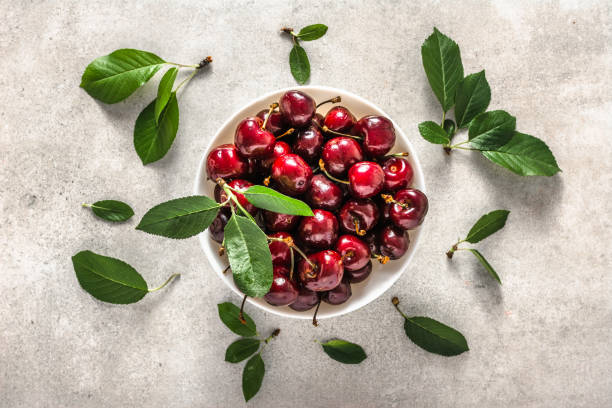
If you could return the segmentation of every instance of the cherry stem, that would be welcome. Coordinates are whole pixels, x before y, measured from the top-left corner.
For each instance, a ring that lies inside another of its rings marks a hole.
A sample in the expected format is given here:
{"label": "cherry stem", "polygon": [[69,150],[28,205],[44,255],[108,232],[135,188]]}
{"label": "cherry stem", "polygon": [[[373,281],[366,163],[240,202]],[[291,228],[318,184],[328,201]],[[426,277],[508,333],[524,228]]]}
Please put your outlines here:
{"label": "cherry stem", "polygon": [[454,252],[456,252],[458,250],[465,250],[465,248],[458,248],[458,245],[463,242],[465,242],[465,240],[458,240],[457,243],[454,244],[448,252],[446,252],[446,256],[450,259],[452,259]]}
{"label": "cherry stem", "polygon": [[393,195],[385,194],[381,194],[381,196],[384,200],[387,203],[391,203],[396,204],[400,206],[405,209],[411,209],[412,207],[408,204],[401,202],[395,200],[392,196]]}
{"label": "cherry stem", "polygon": [[294,128],[291,128],[287,130],[287,131],[280,135],[276,137],[277,140],[285,136],[287,136],[293,134],[295,130]]}
{"label": "cherry stem", "polygon": [[355,227],[355,231],[358,236],[364,236],[366,233],[366,231],[362,229],[359,228],[359,221],[357,218],[353,217],[353,222]]}
{"label": "cherry stem", "polygon": [[318,302],[314,313],[312,322],[313,326],[317,327],[318,326],[318,322],[316,318],[321,302],[321,297],[319,296]]}
{"label": "cherry stem", "polygon": [[231,265],[229,265],[223,270],[223,274],[225,274],[231,267]]}
{"label": "cherry stem", "polygon": [[341,102],[341,96],[337,96],[330,99],[323,101],[316,105],[316,108],[318,108],[323,105],[329,103],[337,103]]}
{"label": "cherry stem", "polygon": [[261,129],[263,129],[265,130],[267,123],[272,112],[279,106],[277,102],[274,102],[274,103],[270,105],[268,113],[261,127]]}
{"label": "cherry stem", "polygon": [[[248,218],[252,221],[256,223],[254,218],[240,203],[237,197],[233,192],[240,193],[241,192],[229,186],[222,178],[217,179],[217,183],[221,186],[228,196],[244,214]],[[229,208],[232,208],[231,204]]]}
{"label": "cherry stem", "polygon": [[294,266],[294,254],[293,247],[290,247],[290,275],[289,273],[290,280],[293,280]]}
{"label": "cherry stem", "polygon": [[349,182],[347,181],[338,179],[329,174],[325,168],[325,165],[323,159],[320,159],[319,161],[319,165],[320,169],[322,170],[327,177],[334,181],[345,184],[349,184]]}
{"label": "cherry stem", "polygon": [[174,273],[160,286],[154,289],[151,289],[147,291],[149,292],[153,292],[159,290],[163,288],[168,284],[174,279],[179,276],[180,276],[180,273]]}
{"label": "cherry stem", "polygon": [[359,136],[355,135],[348,134],[335,131],[332,130],[327,127],[327,126],[324,125],[320,128],[326,133],[330,133],[339,136],[347,137],[352,138],[358,140],[362,140],[363,138]]}
{"label": "cherry stem", "polygon": [[247,323],[245,319],[244,318],[243,311],[247,297],[249,296],[245,295],[243,298],[239,314],[239,319],[242,324],[246,325]]}
{"label": "cherry stem", "polygon": [[406,157],[411,155],[407,152],[400,152],[402,153],[398,153],[390,154],[390,156],[395,157]]}
{"label": "cherry stem", "polygon": [[371,258],[378,260],[380,264],[385,264],[391,259],[387,256],[383,256],[379,254],[372,254],[372,256]]}
{"label": "cherry stem", "polygon": [[[295,244],[292,237],[282,238],[272,237],[268,237],[268,240],[275,241],[283,242],[287,245],[292,249],[295,249],[310,266],[314,269],[316,269],[316,264],[315,264],[310,260],[308,258],[302,250],[296,245]],[[292,266],[293,264],[293,251],[292,254]],[[293,270],[293,265],[292,268]]]}
{"label": "cherry stem", "polygon": [[408,317],[400,310],[398,306],[399,304],[399,300],[397,297],[393,297],[392,299],[392,303],[399,313],[407,320],[408,320]]}
{"label": "cherry stem", "polygon": [[278,336],[280,332],[280,329],[278,328],[274,330],[264,341],[266,344],[273,338]]}

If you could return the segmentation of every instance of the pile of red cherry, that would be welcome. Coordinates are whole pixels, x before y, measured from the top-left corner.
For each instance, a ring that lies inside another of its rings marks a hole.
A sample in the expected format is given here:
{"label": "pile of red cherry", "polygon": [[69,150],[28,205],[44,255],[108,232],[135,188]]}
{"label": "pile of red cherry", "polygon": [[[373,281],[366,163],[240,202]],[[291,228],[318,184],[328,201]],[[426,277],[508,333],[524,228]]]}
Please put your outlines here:
{"label": "pile of red cherry", "polygon": [[[326,102],[337,102],[341,98],[334,98],[317,105],[309,95],[296,90],[285,92],[277,104],[241,121],[236,128],[234,144],[224,144],[213,149],[207,157],[208,178],[215,181],[222,179],[235,189],[243,191],[254,184],[266,184],[280,192],[304,200],[313,208],[314,216],[302,217],[259,210],[238,193],[237,198],[243,207],[256,218],[261,228],[274,239],[269,245],[274,267],[272,287],[265,298],[268,303],[278,306],[288,306],[297,311],[306,311],[322,301],[335,305],[345,302],[351,295],[351,284],[365,280],[372,271],[372,258],[384,262],[402,257],[409,247],[408,231],[421,224],[428,210],[428,199],[422,192],[412,188],[413,170],[404,153],[387,155],[395,143],[395,132],[392,122],[385,117],[370,115],[357,120],[347,108],[335,105],[324,117],[315,110]],[[214,241],[223,242],[223,229],[231,214],[228,208],[223,208],[209,229]],[[218,183],[215,190],[215,200],[222,203],[227,197]],[[292,269],[292,248],[298,252],[296,274]]]}

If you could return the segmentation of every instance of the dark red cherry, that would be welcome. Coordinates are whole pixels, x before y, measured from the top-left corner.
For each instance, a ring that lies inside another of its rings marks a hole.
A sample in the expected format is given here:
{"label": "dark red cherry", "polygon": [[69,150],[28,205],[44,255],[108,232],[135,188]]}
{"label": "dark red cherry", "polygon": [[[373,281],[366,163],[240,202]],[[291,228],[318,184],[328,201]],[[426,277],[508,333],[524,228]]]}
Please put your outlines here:
{"label": "dark red cherry", "polygon": [[353,128],[352,133],[363,137],[363,149],[366,155],[373,158],[381,157],[388,153],[394,145],[396,136],[392,122],[388,119],[382,116],[371,115],[362,118],[357,122]]}
{"label": "dark red cherry", "polygon": [[277,141],[274,146],[273,152],[271,157],[261,160],[261,167],[269,172],[276,158],[283,156],[283,155],[292,153],[291,148],[286,142],[282,141]]}
{"label": "dark red cherry", "polygon": [[[228,183],[228,186],[235,189],[239,191],[245,191],[254,184],[246,180],[239,179],[235,179]],[[239,193],[234,193],[239,202],[250,214],[255,215],[258,211],[256,207],[248,201],[244,195]],[[216,184],[214,194],[215,200],[219,203],[225,202],[227,199],[227,195],[223,189],[223,188]],[[229,205],[234,205],[233,201],[230,201]]]}
{"label": "dark red cherry", "polygon": [[263,122],[259,117],[248,117],[240,122],[237,127],[235,133],[234,142],[238,150],[243,157],[249,158],[262,159],[268,157],[272,154],[276,140],[272,133],[262,128]]}
{"label": "dark red cherry", "polygon": [[[274,266],[283,266],[289,268],[291,265],[291,250],[289,246],[284,242],[273,240],[269,242],[269,247],[272,258],[272,262]],[[286,232],[278,232],[273,234],[269,235],[270,237],[283,239],[292,238],[291,235]]]}
{"label": "dark red cherry", "polygon": [[395,191],[401,189],[407,188],[411,185],[413,178],[413,171],[412,167],[408,161],[399,157],[388,157],[382,163],[382,168],[385,175],[384,190],[387,191]]}
{"label": "dark red cherry", "polygon": [[264,222],[267,229],[274,232],[283,231],[291,231],[296,228],[299,224],[301,217],[296,215],[292,215],[277,213],[265,210],[264,209],[263,214]]}
{"label": "dark red cherry", "polygon": [[357,141],[348,137],[335,137],[337,138],[330,139],[324,146],[322,153],[322,159],[325,165],[325,169],[334,177],[341,177],[345,176],[350,167],[363,160],[363,153],[361,147]]}
{"label": "dark red cherry", "polygon": [[372,162],[364,161],[355,164],[351,167],[348,174],[349,190],[352,196],[358,198],[367,198],[375,196],[382,191],[384,184],[385,176],[383,171],[379,164]]}
{"label": "dark red cherry", "polygon": [[393,204],[392,203],[388,203],[383,199],[379,197],[376,200],[379,206],[380,214],[380,223],[385,225],[390,223],[392,222],[391,220],[390,211]]}
{"label": "dark red cherry", "polygon": [[[270,115],[270,117],[267,122],[265,129],[271,132],[275,135],[282,134],[286,126],[285,122],[281,113],[277,111],[273,111]],[[265,122],[265,120],[268,115],[269,109],[259,111],[256,116],[260,118],[261,120]]]}
{"label": "dark red cherry", "polygon": [[406,230],[413,229],[421,225],[428,211],[428,200],[425,194],[416,189],[404,189],[397,192],[394,197],[395,203],[391,204],[390,213],[391,221],[397,226]]}
{"label": "dark red cherry", "polygon": [[208,229],[212,239],[219,243],[222,243],[224,238],[224,229],[230,217],[230,213],[228,209],[222,208],[218,213],[216,217],[211,224]]}
{"label": "dark red cherry", "polygon": [[381,255],[387,256],[391,259],[397,259],[403,256],[409,247],[409,239],[404,230],[395,226],[386,226],[378,233],[377,238]]}
{"label": "dark red cherry", "polygon": [[306,201],[314,208],[318,208],[330,211],[334,211],[338,209],[342,203],[343,199],[343,190],[335,183],[322,174],[317,174],[312,177],[308,191],[305,194]]}
{"label": "dark red cherry", "polygon": [[272,168],[271,178],[273,179],[281,192],[293,196],[302,194],[308,189],[312,175],[312,170],[306,162],[299,156],[295,154],[285,154],[274,161]]}
{"label": "dark red cherry", "polygon": [[343,265],[341,257],[337,252],[330,250],[324,250],[307,256],[310,262],[314,264],[314,267],[303,259],[301,259],[298,265],[298,272],[299,278],[306,288],[318,292],[331,290],[340,284],[344,271]]}
{"label": "dark red cherry", "polygon": [[349,271],[353,271],[361,269],[366,266],[370,259],[370,252],[368,244],[360,239],[352,235],[343,235],[338,238],[335,249],[341,256],[345,270]]}
{"label": "dark red cherry", "polygon": [[338,305],[344,303],[352,296],[351,285],[347,279],[343,279],[341,283],[338,286],[322,295],[322,301],[332,305]]}
{"label": "dark red cherry", "polygon": [[322,127],[324,123],[324,119],[323,115],[319,113],[315,113],[315,114],[312,119],[312,124],[318,127],[318,128],[322,128]]}
{"label": "dark red cherry", "polygon": [[372,263],[370,260],[364,267],[360,269],[355,271],[351,271],[345,270],[345,278],[351,283],[358,283],[363,281],[368,278],[372,271]]}
{"label": "dark red cherry", "polygon": [[350,199],[342,207],[339,214],[340,224],[343,230],[350,233],[354,233],[358,235],[362,235],[371,230],[377,224],[379,217],[379,209],[375,202],[370,199]]}
{"label": "dark red cherry", "polygon": [[241,157],[238,153],[236,146],[232,144],[224,144],[212,149],[207,158],[207,172],[208,178],[214,181],[219,178],[228,179],[242,177],[248,172],[248,165],[247,160]]}
{"label": "dark red cherry", "polygon": [[285,120],[291,127],[298,128],[304,127],[310,124],[316,110],[316,103],[310,96],[300,91],[292,90],[285,93],[280,99],[279,104],[279,108]]}
{"label": "dark red cherry", "polygon": [[370,252],[373,255],[380,255],[380,246],[378,242],[378,238],[380,230],[381,229],[377,229],[377,230],[372,231],[365,235],[364,240],[369,246]]}
{"label": "dark red cherry", "polygon": [[298,296],[298,290],[296,285],[289,277],[289,271],[286,267],[280,266],[274,266],[273,271],[273,281],[270,290],[263,298],[270,304],[276,306],[287,306],[294,302]]}
{"label": "dark red cherry", "polygon": [[350,111],[346,108],[342,106],[336,106],[329,110],[324,119],[323,124],[329,129],[333,131],[344,133],[349,132],[355,124],[356,120]]}
{"label": "dark red cherry", "polygon": [[294,310],[299,311],[305,311],[310,309],[317,305],[319,301],[319,297],[318,293],[309,289],[305,287],[301,287],[299,290],[298,297],[289,307]]}
{"label": "dark red cherry", "polygon": [[324,141],[324,137],[320,131],[316,126],[312,125],[299,130],[295,139],[292,149],[294,153],[300,156],[309,163],[316,163],[321,153]]}
{"label": "dark red cherry", "polygon": [[338,238],[338,222],[334,214],[328,211],[319,209],[313,209],[314,216],[303,217],[298,229],[297,234],[300,241],[309,247],[322,249],[332,247]]}

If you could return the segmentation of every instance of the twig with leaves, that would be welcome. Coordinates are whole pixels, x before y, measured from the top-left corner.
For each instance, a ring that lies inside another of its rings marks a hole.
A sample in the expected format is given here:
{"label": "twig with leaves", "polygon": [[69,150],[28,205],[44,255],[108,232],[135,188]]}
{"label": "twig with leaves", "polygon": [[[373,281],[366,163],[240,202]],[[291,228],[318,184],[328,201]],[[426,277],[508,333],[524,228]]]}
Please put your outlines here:
{"label": "twig with leaves", "polygon": [[296,34],[292,28],[284,27],[280,31],[290,35],[293,43],[293,47],[289,56],[289,60],[291,72],[296,81],[302,85],[306,83],[310,76],[310,63],[308,57],[304,48],[300,45],[299,41],[311,41],[319,39],[327,32],[328,28],[325,24],[313,24],[303,28]]}

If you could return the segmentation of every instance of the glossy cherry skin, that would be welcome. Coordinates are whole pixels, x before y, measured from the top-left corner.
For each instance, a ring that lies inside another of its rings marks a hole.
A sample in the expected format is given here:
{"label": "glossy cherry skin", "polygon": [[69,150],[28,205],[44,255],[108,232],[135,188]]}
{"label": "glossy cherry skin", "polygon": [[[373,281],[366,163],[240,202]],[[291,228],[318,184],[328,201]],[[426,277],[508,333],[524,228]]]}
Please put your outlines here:
{"label": "glossy cherry skin", "polygon": [[224,144],[212,149],[207,158],[207,172],[208,178],[214,181],[219,178],[228,179],[237,178],[246,175],[249,167],[246,159],[242,158],[239,154],[235,145],[231,144]]}
{"label": "glossy cherry skin", "polygon": [[268,157],[272,154],[276,140],[272,133],[262,128],[263,122],[259,117],[248,117],[241,121],[238,125],[235,132],[234,142],[238,150],[243,157],[248,158],[262,159]]}
{"label": "glossy cherry skin", "polygon": [[289,271],[286,267],[280,266],[274,266],[273,271],[273,281],[270,290],[263,298],[270,304],[276,306],[287,306],[294,302],[297,298],[299,293],[296,285],[289,277]]}
{"label": "glossy cherry skin", "polygon": [[294,310],[299,311],[305,311],[310,309],[317,305],[319,301],[319,294],[316,292],[306,288],[302,286],[299,290],[298,297],[289,307]]}
{"label": "glossy cherry skin", "polygon": [[345,278],[351,283],[358,283],[363,281],[369,277],[372,271],[372,263],[370,260],[364,267],[360,269],[355,271],[351,271],[345,270]]}
{"label": "glossy cherry skin", "polygon": [[362,148],[356,140],[348,137],[338,137],[331,139],[324,145],[321,157],[325,165],[326,170],[334,177],[341,177],[345,176],[347,172],[354,164],[363,160],[363,155]]}
{"label": "glossy cherry skin", "polygon": [[355,164],[350,169],[348,174],[349,190],[352,196],[356,198],[367,198],[372,197],[381,192],[384,186],[385,175],[380,165],[373,162],[364,161]]}
{"label": "glossy cherry skin", "polygon": [[344,267],[346,271],[353,271],[361,269],[366,266],[370,259],[370,252],[368,244],[360,239],[352,235],[343,235],[338,238],[335,249],[342,257]]}
{"label": "glossy cherry skin", "polygon": [[342,190],[339,186],[324,175],[320,174],[317,174],[312,177],[309,188],[305,195],[306,200],[312,208],[318,208],[330,211],[334,211],[338,209],[342,203],[344,194]]}
{"label": "glossy cherry skin", "polygon": [[319,209],[313,209],[314,216],[303,217],[301,222],[298,228],[297,233],[299,240],[311,248],[319,248],[317,249],[332,248],[338,237],[338,222],[334,214],[328,211]]}
{"label": "glossy cherry skin", "polygon": [[412,183],[414,173],[412,167],[408,161],[400,157],[388,157],[382,162],[381,166],[385,175],[384,190],[387,191],[395,191],[401,189],[408,188]]}
{"label": "glossy cherry skin", "polygon": [[324,141],[323,135],[315,125],[312,125],[299,130],[292,147],[293,152],[301,157],[309,163],[316,163],[321,153]]}
{"label": "glossy cherry skin", "polygon": [[228,208],[222,208],[218,213],[216,217],[208,228],[208,230],[213,240],[219,243],[222,243],[224,238],[224,230],[225,226],[229,220],[231,214]]}
{"label": "glossy cherry skin", "polygon": [[295,154],[285,154],[275,160],[272,166],[271,178],[273,179],[281,192],[293,196],[299,195],[303,193],[308,189],[312,176],[312,170],[306,162],[299,156]]}
{"label": "glossy cherry skin", "polygon": [[347,279],[343,279],[341,283],[333,289],[327,292],[322,295],[322,301],[332,305],[337,305],[341,304],[345,302],[350,298],[352,294],[351,285]]}
{"label": "glossy cherry skin", "polygon": [[[274,266],[283,266],[289,268],[291,264],[291,250],[289,246],[285,243],[280,241],[273,240],[269,242],[269,247],[272,258],[272,262]],[[286,232],[278,232],[273,234],[269,235],[270,237],[283,239],[292,238],[291,235]]]}
{"label": "glossy cherry skin", "polygon": [[398,259],[404,255],[409,246],[409,239],[404,230],[395,226],[386,226],[377,234],[377,243],[378,243],[381,255],[387,256],[391,259]]}
{"label": "glossy cherry skin", "polygon": [[340,224],[343,230],[350,233],[355,233],[359,234],[358,231],[369,231],[377,224],[379,217],[379,208],[373,200],[369,199],[350,199],[342,207],[339,214]]}
{"label": "glossy cherry skin", "polygon": [[[234,193],[239,202],[251,215],[255,215],[258,210],[254,205],[249,202],[243,194],[238,193]],[[240,179],[235,179],[228,183],[228,186],[235,189],[239,191],[245,191],[254,184],[246,180]],[[214,191],[215,202],[221,203],[227,200],[227,195],[223,189],[217,184]],[[230,201],[229,205],[235,205],[233,201]]]}
{"label": "glossy cherry skin", "polygon": [[292,231],[299,225],[301,216],[284,214],[263,210],[263,215],[265,226],[268,230],[275,232],[286,231]]}
{"label": "glossy cherry skin", "polygon": [[342,106],[336,106],[330,109],[324,118],[323,124],[329,129],[333,131],[344,133],[349,132],[355,124],[356,120],[350,111],[346,108]]}
{"label": "glossy cherry skin", "polygon": [[303,285],[308,289],[318,292],[331,290],[341,283],[344,272],[343,263],[340,255],[336,252],[332,250],[325,250],[308,255],[308,259],[316,266],[314,268],[302,258],[298,264],[298,276]]}
{"label": "glossy cherry skin", "polygon": [[[276,135],[282,134],[285,128],[286,128],[286,124],[283,117],[281,113],[277,111],[273,111],[270,115],[270,117],[266,123],[265,129],[272,133]],[[265,122],[265,120],[268,115],[269,109],[259,111],[256,116],[260,118],[261,120]]]}
{"label": "glossy cherry skin", "polygon": [[313,98],[303,92],[295,90],[291,90],[282,95],[279,101],[279,109],[288,125],[294,128],[299,128],[304,127],[310,124],[316,110],[316,104]]}
{"label": "glossy cherry skin", "polygon": [[286,142],[282,141],[277,141],[274,146],[272,155],[268,158],[261,160],[261,167],[269,172],[276,158],[292,153],[291,147]]}
{"label": "glossy cherry skin", "polygon": [[369,245],[370,253],[373,255],[380,255],[380,246],[378,242],[378,237],[381,229],[377,229],[377,230],[372,231],[365,235],[364,240]]}
{"label": "glossy cherry skin", "polygon": [[388,203],[383,199],[379,197],[376,201],[379,205],[380,213],[380,223],[385,225],[390,223],[392,222],[391,220],[390,211],[393,204],[392,203]]}
{"label": "glossy cherry skin", "polygon": [[396,203],[392,204],[390,210],[390,218],[395,225],[406,230],[413,229],[421,225],[428,211],[428,200],[425,194],[417,189],[404,189],[397,192],[394,196],[395,201],[404,204],[400,205]]}
{"label": "glossy cherry skin", "polygon": [[363,149],[366,155],[372,158],[382,157],[389,152],[394,145],[396,137],[394,128],[392,122],[388,119],[382,116],[371,115],[362,118],[357,122],[353,128],[352,133],[363,137]]}
{"label": "glossy cherry skin", "polygon": [[319,113],[315,113],[315,114],[312,119],[312,124],[318,127],[318,128],[322,128],[322,127],[324,123],[324,117],[323,115]]}

